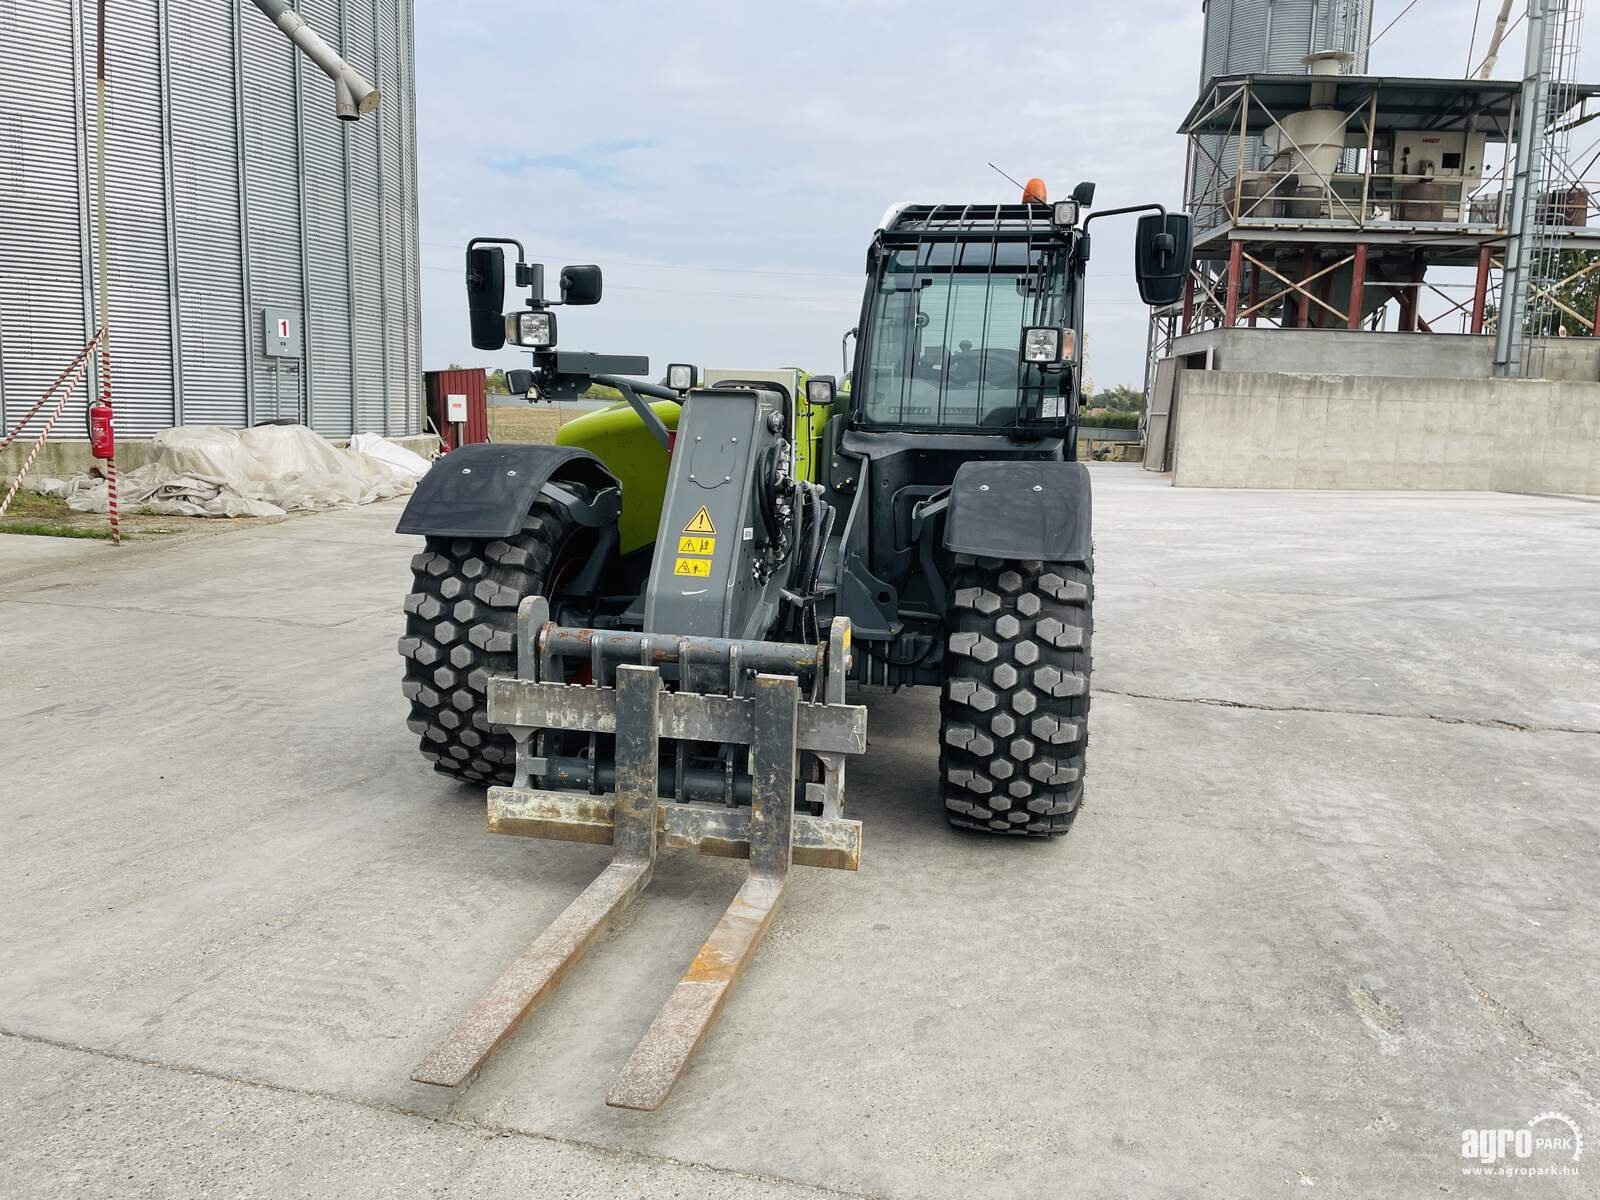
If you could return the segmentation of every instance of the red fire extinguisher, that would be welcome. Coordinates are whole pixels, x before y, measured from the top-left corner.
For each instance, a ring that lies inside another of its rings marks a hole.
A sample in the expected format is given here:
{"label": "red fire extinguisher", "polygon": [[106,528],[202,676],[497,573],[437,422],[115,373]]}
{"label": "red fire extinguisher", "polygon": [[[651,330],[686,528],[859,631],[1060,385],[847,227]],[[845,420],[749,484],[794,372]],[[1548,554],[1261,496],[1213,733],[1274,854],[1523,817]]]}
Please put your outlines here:
{"label": "red fire extinguisher", "polygon": [[112,407],[102,401],[94,404],[88,409],[89,425],[89,437],[92,456],[98,459],[110,459],[115,457],[115,439]]}

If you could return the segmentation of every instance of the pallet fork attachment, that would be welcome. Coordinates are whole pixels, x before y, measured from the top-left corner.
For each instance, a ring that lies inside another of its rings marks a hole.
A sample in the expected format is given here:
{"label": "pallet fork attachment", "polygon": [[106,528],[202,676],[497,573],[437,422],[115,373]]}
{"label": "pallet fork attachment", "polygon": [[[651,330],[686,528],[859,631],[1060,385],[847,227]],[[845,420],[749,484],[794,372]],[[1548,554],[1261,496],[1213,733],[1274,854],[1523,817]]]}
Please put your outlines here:
{"label": "pallet fork attachment", "polygon": [[[843,703],[849,641],[848,621],[836,619],[826,645],[809,646],[562,629],[551,622],[545,600],[524,599],[518,613],[518,676],[489,681],[489,718],[508,727],[518,743],[516,786],[489,789],[489,831],[613,845],[613,860],[505,972],[411,1076],[419,1082],[451,1087],[467,1083],[496,1047],[557,988],[602,932],[649,884],[659,847],[688,847],[713,855],[749,858],[749,875],[626,1064],[606,1099],[610,1106],[649,1111],[661,1107],[714,1023],[778,910],[792,863],[855,870],[860,860],[860,823],[842,818],[844,755],[865,750],[865,709]],[[661,737],[749,746],[749,807],[662,799]],[[614,784],[610,795],[534,789],[530,780],[549,773],[550,763],[532,754],[534,731],[560,729],[615,735]],[[615,687],[563,684],[560,657],[585,647],[598,686],[606,675],[608,655],[632,658],[614,665]],[[802,701],[798,675],[760,672],[744,685],[740,662],[785,662],[814,673],[818,699]],[[805,796],[822,814],[795,813],[798,752],[811,751],[823,767],[824,781],[806,783]],[[731,694],[701,694],[683,689],[696,669],[714,663]],[[675,669],[680,689],[664,690],[662,668]]]}

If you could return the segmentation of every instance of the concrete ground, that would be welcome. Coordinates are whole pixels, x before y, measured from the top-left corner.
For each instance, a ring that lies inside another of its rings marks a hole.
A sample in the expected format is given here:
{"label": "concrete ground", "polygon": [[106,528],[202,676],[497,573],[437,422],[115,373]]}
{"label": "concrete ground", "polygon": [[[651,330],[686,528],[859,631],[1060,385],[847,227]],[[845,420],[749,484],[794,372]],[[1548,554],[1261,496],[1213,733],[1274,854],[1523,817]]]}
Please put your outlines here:
{"label": "concrete ground", "polygon": [[909,693],[871,701],[871,750],[851,771],[851,801],[867,832],[859,874],[801,869],[766,945],[668,1107],[653,1116],[606,1109],[606,1088],[738,883],[739,864],[670,854],[642,904],[460,1095],[407,1082],[422,1054],[601,866],[606,850],[485,835],[482,797],[429,772],[404,728],[395,640],[413,540],[393,535],[394,503],[166,546],[93,547],[0,584],[0,1196],[562,1196],[1224,1197],[1600,1195],[1600,1162],[1591,1148],[1574,1175],[1520,1181],[1463,1176],[1462,1128],[1516,1128],[1555,1110],[1600,1136],[1600,1010],[1595,1001],[1600,879],[1600,505],[1570,499],[1491,495],[1177,491],[1129,466],[1095,467],[1099,596],[1088,808],[1068,839],[1037,845],[957,835],[943,826],[935,782],[935,697]]}

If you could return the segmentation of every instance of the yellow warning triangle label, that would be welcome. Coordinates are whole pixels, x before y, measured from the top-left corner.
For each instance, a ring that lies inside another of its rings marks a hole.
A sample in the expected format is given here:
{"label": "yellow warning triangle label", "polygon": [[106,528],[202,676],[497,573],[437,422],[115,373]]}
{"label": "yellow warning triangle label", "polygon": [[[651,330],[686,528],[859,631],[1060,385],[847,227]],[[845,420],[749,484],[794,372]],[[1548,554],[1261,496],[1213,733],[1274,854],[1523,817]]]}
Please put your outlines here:
{"label": "yellow warning triangle label", "polygon": [[683,528],[684,533],[713,535],[717,532],[706,506],[702,505],[687,524]]}

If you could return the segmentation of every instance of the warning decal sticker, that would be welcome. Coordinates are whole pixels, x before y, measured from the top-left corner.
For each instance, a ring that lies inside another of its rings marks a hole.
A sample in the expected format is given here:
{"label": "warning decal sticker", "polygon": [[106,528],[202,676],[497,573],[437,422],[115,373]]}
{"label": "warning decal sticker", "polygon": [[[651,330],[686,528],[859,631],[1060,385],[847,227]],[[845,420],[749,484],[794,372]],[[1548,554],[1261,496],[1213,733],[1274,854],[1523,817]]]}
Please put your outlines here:
{"label": "warning decal sticker", "polygon": [[717,531],[706,506],[702,505],[687,524],[683,528],[683,533],[690,534],[715,535]]}

